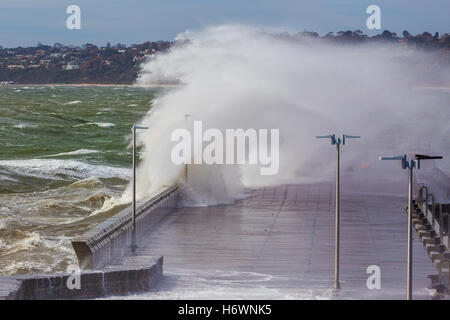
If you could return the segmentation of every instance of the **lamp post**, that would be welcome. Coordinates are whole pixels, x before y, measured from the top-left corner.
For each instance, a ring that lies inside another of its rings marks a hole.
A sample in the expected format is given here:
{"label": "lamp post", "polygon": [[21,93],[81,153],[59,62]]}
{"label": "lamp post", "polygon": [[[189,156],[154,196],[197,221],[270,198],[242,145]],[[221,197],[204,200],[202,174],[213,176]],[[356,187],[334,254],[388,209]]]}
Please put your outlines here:
{"label": "lamp post", "polygon": [[133,173],[132,178],[132,234],[131,249],[134,254],[137,248],[136,233],[136,130],[139,129],[150,129],[147,127],[138,126],[134,125],[133,128],[133,145],[132,168]]}
{"label": "lamp post", "polygon": [[330,135],[322,136],[316,136],[316,138],[331,138],[331,145],[336,145],[336,187],[335,210],[335,270],[334,285],[334,289],[340,289],[339,278],[339,259],[340,251],[339,253],[340,233],[340,144],[345,145],[346,139],[351,138],[360,138],[360,136],[352,136],[343,134],[340,138],[336,138],[335,134]]}
{"label": "lamp post", "polygon": [[420,170],[420,161],[423,160],[438,159],[442,159],[442,156],[431,156],[418,154],[412,155],[409,160],[407,156],[408,155],[405,154],[396,156],[388,157],[380,157],[379,160],[401,160],[401,169],[408,169],[408,218],[407,226],[408,230],[407,235],[408,240],[407,247],[407,264],[406,287],[406,299],[411,301],[412,297],[412,275],[413,271],[412,266],[412,249],[413,245],[412,240],[412,209],[413,178],[413,171],[414,167]]}

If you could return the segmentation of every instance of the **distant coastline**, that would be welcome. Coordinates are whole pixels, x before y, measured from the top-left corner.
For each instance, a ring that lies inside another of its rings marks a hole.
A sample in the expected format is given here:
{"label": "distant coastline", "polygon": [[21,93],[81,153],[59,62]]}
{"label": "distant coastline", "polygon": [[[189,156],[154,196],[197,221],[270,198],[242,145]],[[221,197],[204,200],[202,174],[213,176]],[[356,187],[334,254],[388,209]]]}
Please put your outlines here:
{"label": "distant coastline", "polygon": [[[52,45],[44,45],[40,43],[34,47],[5,48],[0,45],[0,82],[12,81],[16,84],[65,85],[75,85],[84,86],[89,83],[96,86],[121,85],[133,86],[138,77],[143,64],[161,54],[168,52],[174,47],[181,46],[190,41],[188,39],[183,41],[168,41],[146,42],[129,46],[121,44],[101,46],[86,44],[82,46],[71,46],[58,43]],[[373,36],[364,35],[361,30],[355,31],[342,31],[335,33],[331,32],[321,36],[315,32],[282,33],[266,34],[274,39],[282,39],[289,42],[307,42],[311,40],[350,46],[355,46],[363,44],[390,44],[414,50],[433,53],[436,65],[449,64],[450,46],[450,34],[433,34],[426,32],[414,36],[405,30],[401,36],[386,30],[381,34]],[[410,59],[407,63],[414,64],[421,63],[416,59]],[[154,86],[173,86],[158,84]]]}
{"label": "distant coastline", "polygon": [[103,87],[144,87],[142,88],[149,87],[178,87],[182,85],[178,84],[147,84],[143,85],[131,84],[117,84],[111,83],[107,84],[101,83],[76,83],[72,84],[68,83],[63,84],[59,83],[52,84],[50,83],[43,84],[37,83],[32,83],[26,84],[21,83],[17,84],[13,84],[3,85],[4,86],[24,87],[28,86],[51,87]]}
{"label": "distant coastline", "polygon": [[[134,87],[138,88],[155,87],[177,87],[184,86],[181,84],[166,84],[162,83],[148,84],[143,85],[139,84],[117,84],[111,83],[107,84],[103,83],[72,83],[74,84],[67,83],[63,84],[59,83],[51,84],[45,84],[33,83],[25,84],[19,83],[21,84],[16,84],[0,85],[0,87],[38,87],[36,86],[43,87]],[[450,90],[450,85],[439,86],[433,85],[422,85],[418,86],[412,86],[409,88],[419,90],[423,89],[426,90]]]}

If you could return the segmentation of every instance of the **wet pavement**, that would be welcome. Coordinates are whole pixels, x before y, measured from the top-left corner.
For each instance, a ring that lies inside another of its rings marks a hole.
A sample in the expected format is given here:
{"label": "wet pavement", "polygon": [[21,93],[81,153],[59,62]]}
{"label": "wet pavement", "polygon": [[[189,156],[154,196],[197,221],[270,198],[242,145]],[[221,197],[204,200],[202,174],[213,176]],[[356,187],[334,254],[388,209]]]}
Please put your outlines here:
{"label": "wet pavement", "polygon": [[[405,211],[407,185],[402,176],[382,177],[362,171],[355,173],[344,173],[342,178],[341,197],[341,259],[340,291],[332,291],[334,275],[334,182],[328,182],[279,186],[250,190],[248,197],[233,204],[205,207],[179,208],[143,239],[139,243],[138,254],[164,256],[164,279],[156,292],[126,297],[134,299],[298,299],[405,299],[407,221]],[[413,298],[430,299],[432,293],[427,289],[429,282],[428,275],[437,273],[415,233],[413,250],[414,268]],[[381,271],[381,289],[368,290],[366,282],[369,275],[366,268],[371,265],[379,266]]]}

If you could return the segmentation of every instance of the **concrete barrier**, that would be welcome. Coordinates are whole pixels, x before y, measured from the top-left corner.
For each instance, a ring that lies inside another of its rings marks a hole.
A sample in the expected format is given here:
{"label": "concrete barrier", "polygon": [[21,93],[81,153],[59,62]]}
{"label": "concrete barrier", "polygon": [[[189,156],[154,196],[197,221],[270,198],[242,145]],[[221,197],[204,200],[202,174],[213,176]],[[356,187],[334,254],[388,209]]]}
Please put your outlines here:
{"label": "concrete barrier", "polygon": [[[132,214],[131,207],[121,211],[84,234],[72,240],[72,245],[78,259],[81,272],[79,274],[61,273],[38,275],[29,275],[0,277],[0,300],[13,300],[18,299],[33,300],[56,299],[84,299],[143,292],[155,287],[162,276],[163,258],[145,255],[131,256],[132,222]],[[150,198],[143,199],[137,203],[136,216],[136,236],[138,240],[162,219],[172,212],[176,206],[178,195],[178,186],[173,186]],[[71,288],[66,284],[75,276],[79,277],[80,288]]]}
{"label": "concrete barrier", "polygon": [[[72,245],[78,259],[81,270],[88,270],[97,269],[109,263],[115,258],[127,255],[131,252],[132,228],[132,213],[131,206],[103,222],[81,236],[77,237],[72,240]],[[170,213],[176,207],[178,195],[178,186],[174,186],[167,189],[153,197],[144,199],[137,202],[136,217],[136,236],[139,244],[139,238],[149,231],[156,224]]]}
{"label": "concrete barrier", "polygon": [[[137,257],[129,257],[115,260],[115,263],[101,270],[93,270],[77,274],[61,273],[42,275],[32,275],[0,277],[0,300],[36,300],[59,299],[85,299],[128,294],[144,292],[155,287],[161,278],[163,261],[163,257],[142,256]],[[69,287],[68,282],[73,283],[75,276],[79,277],[79,287]]]}

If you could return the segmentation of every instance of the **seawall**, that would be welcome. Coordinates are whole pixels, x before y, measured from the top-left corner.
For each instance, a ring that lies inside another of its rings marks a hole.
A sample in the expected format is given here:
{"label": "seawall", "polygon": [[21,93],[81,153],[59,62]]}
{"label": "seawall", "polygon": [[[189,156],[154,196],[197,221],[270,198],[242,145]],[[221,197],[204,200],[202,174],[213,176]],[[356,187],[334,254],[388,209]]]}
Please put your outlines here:
{"label": "seawall", "polygon": [[[131,250],[132,230],[132,210],[130,206],[98,225],[84,234],[72,240],[72,245],[78,259],[80,269],[78,273],[60,273],[40,275],[27,275],[0,277],[0,300],[10,300],[21,299],[32,300],[55,299],[83,299],[103,297],[113,295],[123,295],[147,291],[155,287],[163,276],[163,260],[162,256],[133,255]],[[163,219],[171,213],[176,207],[178,198],[178,186],[172,186],[152,197],[143,199],[136,204],[136,237],[138,241]]]}

